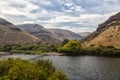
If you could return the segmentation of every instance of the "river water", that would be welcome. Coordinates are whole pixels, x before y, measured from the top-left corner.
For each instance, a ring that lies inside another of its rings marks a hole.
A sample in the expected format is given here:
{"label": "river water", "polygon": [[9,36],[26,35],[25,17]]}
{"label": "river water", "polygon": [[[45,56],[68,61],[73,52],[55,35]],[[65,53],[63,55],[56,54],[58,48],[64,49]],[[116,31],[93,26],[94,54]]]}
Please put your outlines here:
{"label": "river water", "polygon": [[37,60],[42,58],[43,59],[50,59],[48,60],[52,61],[53,65],[57,68],[63,71],[67,74],[70,79],[71,80],[120,80],[120,58],[113,58],[92,56],[72,56],[74,57],[70,56],[46,56],[42,57],[39,55],[12,55],[8,56],[5,56],[0,58],[1,59],[5,59],[9,57],[11,57],[18,58],[18,57],[23,59],[32,60],[32,59]]}

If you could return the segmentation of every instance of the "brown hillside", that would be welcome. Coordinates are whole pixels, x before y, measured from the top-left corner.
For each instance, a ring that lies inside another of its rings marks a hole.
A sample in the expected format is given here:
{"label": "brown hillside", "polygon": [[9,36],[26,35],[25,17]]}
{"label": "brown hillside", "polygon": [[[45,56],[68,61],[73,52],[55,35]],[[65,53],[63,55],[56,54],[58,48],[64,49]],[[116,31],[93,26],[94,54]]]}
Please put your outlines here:
{"label": "brown hillside", "polygon": [[108,46],[112,46],[116,48],[120,48],[120,13],[117,14],[111,17],[104,23],[99,25],[98,29],[90,35],[85,39],[84,40],[84,44],[87,46],[103,46],[107,47]]}
{"label": "brown hillside", "polygon": [[8,45],[23,44],[35,44],[40,43],[40,40],[37,38],[25,32],[18,28],[15,27],[17,26],[15,26],[11,23],[1,18],[0,19],[0,46],[4,45]]}
{"label": "brown hillside", "polygon": [[57,43],[62,41],[58,39],[56,35],[47,29],[42,26],[38,24],[20,24],[22,25],[17,25],[17,27],[33,35],[37,37],[43,41],[46,42],[48,42]]}

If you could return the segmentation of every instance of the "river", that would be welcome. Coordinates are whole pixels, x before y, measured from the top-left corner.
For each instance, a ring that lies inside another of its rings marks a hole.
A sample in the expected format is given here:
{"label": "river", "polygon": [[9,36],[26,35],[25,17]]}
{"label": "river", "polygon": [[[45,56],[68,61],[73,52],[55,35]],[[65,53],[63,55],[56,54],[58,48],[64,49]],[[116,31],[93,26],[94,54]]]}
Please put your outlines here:
{"label": "river", "polygon": [[57,68],[63,71],[67,74],[70,79],[71,80],[120,80],[120,58],[115,58],[105,57],[89,56],[72,56],[74,57],[70,56],[44,56],[44,57],[40,55],[30,55],[20,54],[22,55],[17,54],[17,55],[4,56],[0,58],[1,59],[5,59],[10,57],[19,58],[25,59],[27,60],[31,60],[46,59],[44,60],[49,59],[51,62],[52,60],[53,65]]}

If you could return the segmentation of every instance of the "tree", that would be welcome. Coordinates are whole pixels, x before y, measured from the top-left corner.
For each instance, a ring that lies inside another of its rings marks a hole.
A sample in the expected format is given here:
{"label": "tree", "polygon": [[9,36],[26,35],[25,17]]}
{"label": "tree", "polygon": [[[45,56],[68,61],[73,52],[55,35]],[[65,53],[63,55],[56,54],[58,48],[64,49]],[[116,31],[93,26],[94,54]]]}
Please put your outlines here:
{"label": "tree", "polygon": [[68,39],[64,39],[62,43],[62,46],[68,43],[70,41]]}
{"label": "tree", "polygon": [[68,52],[75,53],[79,53],[82,48],[82,44],[78,41],[72,40],[70,41],[62,47],[64,48],[62,49],[71,50]]}

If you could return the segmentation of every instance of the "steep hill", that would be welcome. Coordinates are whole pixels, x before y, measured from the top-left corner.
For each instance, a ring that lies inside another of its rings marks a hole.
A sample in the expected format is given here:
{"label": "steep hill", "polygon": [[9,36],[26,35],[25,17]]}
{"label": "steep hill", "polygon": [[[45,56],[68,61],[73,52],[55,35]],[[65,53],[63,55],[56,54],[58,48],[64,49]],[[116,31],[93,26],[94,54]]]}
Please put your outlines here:
{"label": "steep hill", "polygon": [[75,40],[79,40],[83,38],[82,36],[78,34],[68,30],[58,29],[48,29],[55,34],[59,39],[63,41],[64,39]]}
{"label": "steep hill", "polygon": [[9,22],[1,18],[0,19],[0,46],[7,45],[23,44],[36,44],[41,42],[39,39],[33,36],[26,32],[25,32],[18,28],[16,28],[16,26]]}
{"label": "steep hill", "polygon": [[36,24],[20,24],[22,25],[17,25],[17,27],[35,36],[41,39],[43,40],[41,41],[50,42],[60,42],[60,41],[56,36],[56,35],[52,33],[52,32],[40,25]]}
{"label": "steep hill", "polygon": [[84,44],[87,46],[107,46],[105,47],[110,46],[112,46],[116,48],[120,48],[120,13],[117,14],[112,16],[107,20],[107,21],[102,24],[101,23],[95,32],[94,32],[86,38],[83,40]]}

